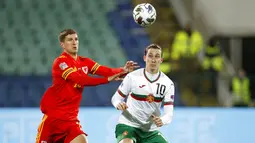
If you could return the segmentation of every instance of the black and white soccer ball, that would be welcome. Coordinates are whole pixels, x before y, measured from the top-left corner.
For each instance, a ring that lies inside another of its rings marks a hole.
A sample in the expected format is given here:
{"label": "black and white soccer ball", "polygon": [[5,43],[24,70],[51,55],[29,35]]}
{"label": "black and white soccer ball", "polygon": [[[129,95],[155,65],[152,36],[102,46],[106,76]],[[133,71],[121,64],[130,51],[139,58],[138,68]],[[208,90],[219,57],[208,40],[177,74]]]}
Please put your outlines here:
{"label": "black and white soccer ball", "polygon": [[148,3],[141,3],[143,4],[138,4],[133,10],[133,17],[136,23],[143,27],[146,27],[152,25],[156,20],[156,16],[157,16],[155,8],[150,4]]}

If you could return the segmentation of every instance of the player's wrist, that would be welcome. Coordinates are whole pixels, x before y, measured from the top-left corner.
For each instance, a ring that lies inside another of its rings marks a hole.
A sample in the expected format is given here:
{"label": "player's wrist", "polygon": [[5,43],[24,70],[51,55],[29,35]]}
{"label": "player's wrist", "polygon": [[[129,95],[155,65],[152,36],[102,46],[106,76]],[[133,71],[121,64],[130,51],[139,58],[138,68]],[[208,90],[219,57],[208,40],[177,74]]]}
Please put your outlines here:
{"label": "player's wrist", "polygon": [[128,69],[124,67],[120,67],[121,72],[128,72]]}
{"label": "player's wrist", "polygon": [[161,120],[163,124],[164,125],[168,124],[167,123],[163,117],[160,117]]}
{"label": "player's wrist", "polygon": [[121,102],[116,100],[114,101],[112,101],[113,106],[117,109],[118,109],[119,111],[118,106]]}
{"label": "player's wrist", "polygon": [[129,73],[128,69],[123,68],[125,67],[120,67],[120,72],[125,72],[118,77],[123,78]]}
{"label": "player's wrist", "polygon": [[[121,67],[122,71],[122,72],[126,72],[125,73],[125,75],[129,73],[130,72],[132,71],[128,68],[126,67]],[[123,74],[123,75],[124,75],[124,74]]]}

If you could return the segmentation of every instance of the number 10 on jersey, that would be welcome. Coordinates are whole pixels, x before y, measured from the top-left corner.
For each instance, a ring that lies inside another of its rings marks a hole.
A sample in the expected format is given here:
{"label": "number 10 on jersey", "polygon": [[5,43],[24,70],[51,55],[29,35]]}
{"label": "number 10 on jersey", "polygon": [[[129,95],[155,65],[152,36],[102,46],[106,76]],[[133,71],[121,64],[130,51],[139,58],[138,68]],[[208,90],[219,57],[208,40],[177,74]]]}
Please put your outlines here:
{"label": "number 10 on jersey", "polygon": [[162,97],[164,95],[166,88],[166,86],[162,84],[158,83],[156,83],[157,85],[157,90],[156,94],[160,94]]}

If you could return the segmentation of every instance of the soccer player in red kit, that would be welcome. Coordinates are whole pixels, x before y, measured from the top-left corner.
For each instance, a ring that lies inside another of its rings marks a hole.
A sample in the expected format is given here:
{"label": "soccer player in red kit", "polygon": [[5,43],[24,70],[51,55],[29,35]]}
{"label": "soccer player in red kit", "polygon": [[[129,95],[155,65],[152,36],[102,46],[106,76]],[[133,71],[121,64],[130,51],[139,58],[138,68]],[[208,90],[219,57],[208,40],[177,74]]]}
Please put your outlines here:
{"label": "soccer player in red kit", "polygon": [[[70,29],[66,29],[60,33],[59,37],[60,45],[63,49],[63,53],[58,57],[54,60],[52,68],[52,79],[53,85],[47,89],[42,98],[40,105],[41,110],[44,115],[42,121],[39,126],[36,141],[36,143],[88,143],[86,138],[86,134],[82,131],[80,123],[78,119],[78,115],[80,102],[82,97],[82,93],[85,86],[94,86],[102,84],[106,84],[112,81],[116,80],[120,80],[120,76],[124,74],[133,70],[137,67],[136,63],[132,61],[128,61],[123,68],[111,68],[104,66],[100,65],[91,59],[86,57],[82,57],[77,55],[78,49],[78,38],[77,34],[74,30]],[[94,74],[102,76],[97,78],[88,76],[88,74]]]}

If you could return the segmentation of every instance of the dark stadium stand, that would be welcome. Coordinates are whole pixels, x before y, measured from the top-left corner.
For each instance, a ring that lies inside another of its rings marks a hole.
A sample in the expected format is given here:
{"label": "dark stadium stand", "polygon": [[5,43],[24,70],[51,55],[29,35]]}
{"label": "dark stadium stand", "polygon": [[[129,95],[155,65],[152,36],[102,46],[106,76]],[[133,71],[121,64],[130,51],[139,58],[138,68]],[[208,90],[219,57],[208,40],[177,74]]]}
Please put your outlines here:
{"label": "dark stadium stand", "polygon": [[[0,89],[1,93],[0,104],[1,107],[39,107],[40,100],[46,88],[51,85],[51,68],[53,59],[57,57],[61,52],[57,37],[59,32],[66,28],[72,28],[78,31],[80,39],[80,45],[79,54],[90,57],[101,64],[113,67],[123,66],[127,59],[137,61],[141,67],[145,66],[142,58],[143,54],[143,50],[150,42],[149,38],[146,32],[133,21],[132,12],[132,6],[130,1],[120,1],[117,4],[115,0],[96,0],[80,0],[74,3],[69,0],[62,1],[58,0],[50,1],[32,0],[20,1],[4,0],[0,10],[0,19],[6,19],[6,22],[0,22],[0,29],[1,42],[0,55]],[[120,83],[118,82],[103,86],[91,87],[85,88],[84,95],[81,106],[111,106],[110,100]]]}

